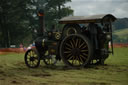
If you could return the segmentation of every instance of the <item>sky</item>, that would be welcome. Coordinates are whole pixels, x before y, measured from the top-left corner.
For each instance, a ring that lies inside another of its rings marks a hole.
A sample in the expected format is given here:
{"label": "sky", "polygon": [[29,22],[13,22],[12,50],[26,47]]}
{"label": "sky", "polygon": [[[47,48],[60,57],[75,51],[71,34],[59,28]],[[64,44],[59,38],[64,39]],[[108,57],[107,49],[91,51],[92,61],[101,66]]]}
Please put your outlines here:
{"label": "sky", "polygon": [[71,7],[74,11],[74,16],[84,16],[98,14],[112,14],[118,18],[122,18],[127,17],[128,19],[128,0],[71,0],[73,1],[66,4],[67,6],[71,6]]}

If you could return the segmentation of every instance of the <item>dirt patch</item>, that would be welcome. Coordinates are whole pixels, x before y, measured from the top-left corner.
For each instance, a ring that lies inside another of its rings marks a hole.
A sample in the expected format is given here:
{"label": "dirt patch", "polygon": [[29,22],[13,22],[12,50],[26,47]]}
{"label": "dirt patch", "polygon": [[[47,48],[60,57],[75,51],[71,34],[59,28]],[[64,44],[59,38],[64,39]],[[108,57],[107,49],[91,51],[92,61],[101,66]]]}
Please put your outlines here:
{"label": "dirt patch", "polygon": [[49,85],[46,83],[40,83],[40,85]]}
{"label": "dirt patch", "polygon": [[1,70],[0,71],[0,75],[5,76],[7,76],[5,72]]}
{"label": "dirt patch", "polygon": [[0,68],[2,68],[4,67],[0,65]]}
{"label": "dirt patch", "polygon": [[86,82],[84,83],[77,83],[77,85],[111,85],[113,84],[101,82]]}
{"label": "dirt patch", "polygon": [[4,71],[0,70],[0,74],[4,74]]}
{"label": "dirt patch", "polygon": [[26,63],[22,62],[19,62],[12,64],[17,66],[21,65],[24,65]]}
{"label": "dirt patch", "polygon": [[112,85],[110,83],[100,82],[93,82],[89,83],[89,85]]}
{"label": "dirt patch", "polygon": [[73,69],[71,70],[75,69],[76,71],[76,69],[80,70],[80,68],[73,68],[66,66],[46,66],[48,65],[44,66],[43,68],[51,70],[56,70],[65,71],[70,70]]}
{"label": "dirt patch", "polygon": [[30,76],[39,77],[48,77],[52,75],[50,74],[47,73],[43,74],[34,74]]}
{"label": "dirt patch", "polygon": [[12,65],[15,66],[14,69],[21,70],[26,70],[25,63],[23,62],[18,62],[20,63],[16,63]]}
{"label": "dirt patch", "polygon": [[26,68],[24,67],[18,67],[15,69],[19,70],[26,71]]}
{"label": "dirt patch", "polygon": [[14,80],[12,81],[11,82],[11,83],[16,84],[20,84],[22,83],[15,80]]}
{"label": "dirt patch", "polygon": [[6,80],[4,78],[0,78],[0,80]]}

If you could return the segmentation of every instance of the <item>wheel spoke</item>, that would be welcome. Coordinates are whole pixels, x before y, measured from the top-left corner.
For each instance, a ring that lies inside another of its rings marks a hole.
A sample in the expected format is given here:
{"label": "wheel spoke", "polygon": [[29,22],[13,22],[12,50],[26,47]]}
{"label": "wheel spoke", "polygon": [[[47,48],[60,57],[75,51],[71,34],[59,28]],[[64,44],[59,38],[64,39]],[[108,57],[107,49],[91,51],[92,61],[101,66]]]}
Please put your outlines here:
{"label": "wheel spoke", "polygon": [[78,47],[80,48],[86,43],[84,42]]}
{"label": "wheel spoke", "polygon": [[73,49],[66,47],[66,49],[71,51]]}
{"label": "wheel spoke", "polygon": [[83,63],[83,59],[79,56],[81,62]]}
{"label": "wheel spoke", "polygon": [[30,61],[30,58],[28,58],[27,61]]}
{"label": "wheel spoke", "polygon": [[32,60],[32,66],[34,66],[34,62]]}
{"label": "wheel spoke", "polygon": [[73,56],[72,65],[74,63],[75,57],[76,56]]}
{"label": "wheel spoke", "polygon": [[84,53],[82,53],[83,55],[88,56],[88,54]]}
{"label": "wheel spoke", "polygon": [[49,59],[47,59],[49,65],[50,62]]}
{"label": "wheel spoke", "polygon": [[27,58],[30,58],[32,56],[28,55],[27,54]]}
{"label": "wheel spoke", "polygon": [[83,49],[87,47],[87,45],[85,45],[81,48]]}
{"label": "wheel spoke", "polygon": [[71,43],[70,44],[66,43],[66,45],[71,48],[73,47],[70,45]]}
{"label": "wheel spoke", "polygon": [[49,64],[53,63],[52,62],[51,58],[50,60],[49,58],[50,63]]}
{"label": "wheel spoke", "polygon": [[76,39],[76,48],[78,44],[78,39]]}
{"label": "wheel spoke", "polygon": [[79,59],[77,55],[76,58],[76,64],[80,65]]}
{"label": "wheel spoke", "polygon": [[71,51],[66,51],[63,53],[71,53]]}
{"label": "wheel spoke", "polygon": [[78,55],[78,59],[79,65],[81,65],[80,58]]}
{"label": "wheel spoke", "polygon": [[74,57],[72,55],[68,60],[70,60]]}
{"label": "wheel spoke", "polygon": [[36,60],[33,62],[37,63],[39,61]]}
{"label": "wheel spoke", "polygon": [[31,53],[28,53],[28,56],[31,56]]}
{"label": "wheel spoke", "polygon": [[35,53],[34,52],[33,50],[32,53],[33,57]]}
{"label": "wheel spoke", "polygon": [[75,47],[75,42],[73,38],[72,40],[74,45],[72,46]]}
{"label": "wheel spoke", "polygon": [[74,63],[76,66],[76,56],[74,56]]}
{"label": "wheel spoke", "polygon": [[38,64],[34,61],[34,63],[33,61],[34,65]]}
{"label": "wheel spoke", "polygon": [[67,55],[67,58],[73,55],[71,53]]}
{"label": "wheel spoke", "polygon": [[32,54],[32,50],[30,53],[31,53],[31,57],[33,53]]}
{"label": "wheel spoke", "polygon": [[30,65],[32,66],[32,61],[30,61]]}
{"label": "wheel spoke", "polygon": [[82,56],[80,57],[86,60],[86,56],[85,58],[83,55],[79,55]]}
{"label": "wheel spoke", "polygon": [[72,47],[73,49],[74,47],[74,46],[71,40],[69,41]]}

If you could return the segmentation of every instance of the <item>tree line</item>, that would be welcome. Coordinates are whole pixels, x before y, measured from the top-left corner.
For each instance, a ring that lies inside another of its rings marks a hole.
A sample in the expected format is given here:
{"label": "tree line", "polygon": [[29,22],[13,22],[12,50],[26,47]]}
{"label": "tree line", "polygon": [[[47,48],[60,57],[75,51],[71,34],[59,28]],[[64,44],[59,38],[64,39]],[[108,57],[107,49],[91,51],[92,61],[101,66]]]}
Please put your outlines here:
{"label": "tree line", "polygon": [[70,2],[72,1],[70,0],[0,0],[0,48],[6,47],[10,47],[10,45],[19,45],[20,43],[25,44],[27,44],[32,43],[32,42],[35,38],[34,31],[35,33],[35,30],[39,29],[39,23],[37,13],[39,9],[43,9],[45,13],[45,25],[47,29],[50,29],[53,24],[57,24],[57,21],[61,18],[65,16],[73,15],[73,11],[70,6],[66,6],[65,3]]}

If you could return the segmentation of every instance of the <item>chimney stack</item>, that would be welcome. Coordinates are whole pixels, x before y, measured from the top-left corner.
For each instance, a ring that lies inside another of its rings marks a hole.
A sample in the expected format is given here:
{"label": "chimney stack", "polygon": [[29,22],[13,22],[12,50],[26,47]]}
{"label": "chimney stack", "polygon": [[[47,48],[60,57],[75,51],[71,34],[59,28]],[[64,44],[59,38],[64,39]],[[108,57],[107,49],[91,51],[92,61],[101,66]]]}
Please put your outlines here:
{"label": "chimney stack", "polygon": [[39,28],[40,26],[39,31],[39,36],[43,36],[45,31],[44,20],[44,10],[40,9],[38,12],[39,22]]}

